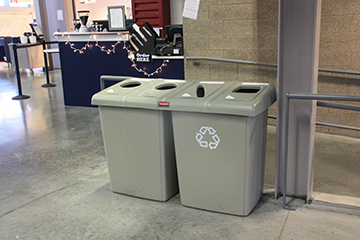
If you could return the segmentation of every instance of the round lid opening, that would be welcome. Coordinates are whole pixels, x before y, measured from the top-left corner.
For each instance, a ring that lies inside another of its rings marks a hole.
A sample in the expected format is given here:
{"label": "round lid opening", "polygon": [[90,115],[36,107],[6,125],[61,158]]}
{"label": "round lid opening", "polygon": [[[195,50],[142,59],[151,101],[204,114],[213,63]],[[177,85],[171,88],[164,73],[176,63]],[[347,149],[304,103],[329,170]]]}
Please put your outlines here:
{"label": "round lid opening", "polygon": [[131,82],[127,82],[123,84],[119,85],[123,88],[131,88],[136,87],[141,85],[142,83],[137,81],[133,81]]}
{"label": "round lid opening", "polygon": [[155,89],[160,90],[168,90],[176,88],[178,86],[175,84],[169,83],[167,84],[163,84],[155,87]]}

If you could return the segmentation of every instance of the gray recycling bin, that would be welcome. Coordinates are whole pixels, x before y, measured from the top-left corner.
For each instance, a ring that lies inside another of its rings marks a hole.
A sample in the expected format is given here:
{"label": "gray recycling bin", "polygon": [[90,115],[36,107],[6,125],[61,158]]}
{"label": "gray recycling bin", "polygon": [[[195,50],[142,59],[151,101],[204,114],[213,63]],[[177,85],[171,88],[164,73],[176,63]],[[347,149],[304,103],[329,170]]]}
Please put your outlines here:
{"label": "gray recycling bin", "polygon": [[248,215],[256,205],[263,192],[264,168],[267,128],[267,110],[276,101],[276,92],[273,84],[259,83],[219,82],[207,82],[203,81],[190,85],[181,91],[177,91],[176,95],[167,99],[172,115],[177,165],[181,203],[186,206],[213,211],[244,216]]}
{"label": "gray recycling bin", "polygon": [[166,201],[178,192],[178,186],[172,127],[171,113],[168,111],[157,111],[160,100],[187,83],[183,80],[177,80],[129,78],[106,89],[94,95],[92,99],[92,105],[99,105],[103,135],[110,180],[111,190],[118,193],[149,199],[161,201]]}

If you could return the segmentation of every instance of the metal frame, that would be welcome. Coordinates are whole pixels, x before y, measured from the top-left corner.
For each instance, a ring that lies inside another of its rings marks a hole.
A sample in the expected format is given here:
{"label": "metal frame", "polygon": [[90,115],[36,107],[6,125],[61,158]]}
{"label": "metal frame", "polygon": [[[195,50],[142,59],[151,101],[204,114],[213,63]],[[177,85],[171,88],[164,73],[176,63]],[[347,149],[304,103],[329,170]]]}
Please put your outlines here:
{"label": "metal frame", "polygon": [[[119,31],[126,30],[126,26],[125,11],[125,6],[123,5],[119,6],[108,6],[107,8],[109,27],[108,31]],[[118,26],[114,26],[114,24],[112,21],[113,17],[112,14],[115,14],[114,9],[116,12],[116,14],[120,14],[120,16],[115,16],[116,18],[120,18],[122,21],[122,26],[116,27]]]}
{"label": "metal frame", "polygon": [[[186,60],[194,60],[193,62],[193,66],[200,66],[200,63],[195,61],[197,60],[216,61],[222,62],[226,62],[242,64],[255,65],[260,66],[277,67],[277,64],[276,64],[257,62],[239,60],[227,59],[218,58],[202,57],[186,57]],[[351,130],[360,131],[360,128],[344,126],[344,125],[331,124],[325,123],[316,122],[316,125],[320,126],[336,128]],[[338,73],[343,74],[360,75],[360,72],[354,71],[337,70],[333,69],[329,69],[319,68],[319,72],[323,72]],[[335,106],[332,108],[337,108],[338,105],[334,103],[321,102],[317,102],[317,106],[322,107],[331,107],[330,105]],[[268,118],[277,120],[277,116],[268,116]],[[350,108],[344,108],[342,109],[349,110],[353,110]],[[346,105],[347,107],[352,106],[350,105]]]}
{"label": "metal frame", "polygon": [[[284,153],[284,165],[283,188],[283,208],[290,210],[295,210],[294,206],[287,206],[294,200],[292,199],[287,204],[286,200],[287,168],[288,157],[288,153],[289,117],[290,99],[311,100],[319,100],[342,101],[360,101],[360,95],[343,95],[321,94],[317,94],[295,93],[287,93],[286,96],[285,124],[285,130]],[[360,106],[344,104],[333,103],[325,102],[318,102],[318,106],[324,107],[328,107],[347,110],[360,111]]]}
{"label": "metal frame", "polygon": [[102,75],[100,78],[100,90],[103,90],[105,87],[105,81],[115,81],[120,82],[125,80],[129,78],[133,78],[130,76],[116,76],[106,75]]}

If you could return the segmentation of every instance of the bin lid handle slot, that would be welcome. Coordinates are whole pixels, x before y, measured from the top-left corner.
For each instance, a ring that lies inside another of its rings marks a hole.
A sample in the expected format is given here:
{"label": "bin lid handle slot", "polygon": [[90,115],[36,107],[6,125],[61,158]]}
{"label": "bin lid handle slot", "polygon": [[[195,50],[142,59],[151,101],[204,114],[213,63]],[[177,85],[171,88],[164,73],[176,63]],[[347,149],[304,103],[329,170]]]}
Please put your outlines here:
{"label": "bin lid handle slot", "polygon": [[199,85],[197,88],[197,92],[196,93],[198,98],[203,98],[205,95],[205,89],[203,85]]}

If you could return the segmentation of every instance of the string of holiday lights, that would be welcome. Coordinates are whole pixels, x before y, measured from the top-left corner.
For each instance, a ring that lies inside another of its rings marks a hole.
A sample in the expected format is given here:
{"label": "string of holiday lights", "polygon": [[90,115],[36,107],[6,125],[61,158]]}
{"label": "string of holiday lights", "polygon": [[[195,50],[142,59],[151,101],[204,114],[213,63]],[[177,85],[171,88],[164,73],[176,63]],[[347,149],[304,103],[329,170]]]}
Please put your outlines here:
{"label": "string of holiday lights", "polygon": [[163,62],[154,72],[150,73],[150,74],[143,70],[138,68],[136,64],[133,60],[130,59],[132,62],[133,63],[132,66],[134,68],[139,72],[145,73],[143,74],[149,77],[154,75],[162,71],[163,67],[167,66],[167,62],[168,64],[169,60],[163,60]]}
{"label": "string of holiday lights", "polygon": [[[163,62],[156,70],[151,73],[148,73],[142,69],[137,67],[137,64],[135,62],[135,58],[133,57],[128,57],[128,58],[132,63],[132,67],[139,72],[142,73],[147,76],[150,77],[162,71],[163,67],[167,66],[167,63],[170,61],[168,60],[163,60]],[[123,49],[127,50],[128,54],[128,56],[131,56],[132,54],[128,47],[127,48],[125,41],[124,44]]]}
{"label": "string of holiday lights", "polygon": [[[163,60],[163,62],[156,70],[151,73],[148,73],[144,70],[138,67],[135,61],[135,57],[128,57],[128,58],[132,63],[132,67],[137,71],[149,77],[154,75],[162,71],[163,67],[167,66],[168,61],[170,60]],[[95,42],[94,46],[97,47],[103,52],[104,52],[108,53],[106,54],[115,53],[116,46],[122,42],[119,40],[114,44],[110,46],[112,47],[107,49],[103,46],[99,45],[95,35],[91,35],[90,38],[94,38]],[[74,52],[78,52],[81,54],[87,49],[92,47],[93,45],[90,44],[90,40],[89,38],[87,42],[83,47],[79,48],[76,48],[74,43],[70,43],[70,37],[68,34],[68,38],[65,44],[70,46],[70,47]],[[126,42],[124,40],[124,44],[123,49],[127,50],[128,54],[128,56],[132,56],[130,49],[126,46]],[[124,38],[123,34],[119,33],[118,33],[118,35],[122,35]]]}
{"label": "string of holiday lights", "polygon": [[[94,46],[99,48],[102,52],[106,52],[107,54],[114,53],[115,53],[116,46],[122,42],[119,39],[115,44],[111,45],[111,48],[106,49],[105,46],[102,46],[98,44],[98,39],[97,41],[96,35],[90,35],[90,37],[87,42],[84,46],[80,48],[76,48],[74,43],[71,43],[70,41],[70,37],[68,34],[67,38],[68,38],[65,44],[70,46],[70,47],[74,52],[78,52],[81,54],[87,49],[92,47],[91,43],[90,45],[91,38],[94,39],[95,43]],[[124,38],[126,37],[121,33],[119,33],[116,35],[120,35]],[[64,36],[63,34],[62,36]]]}

